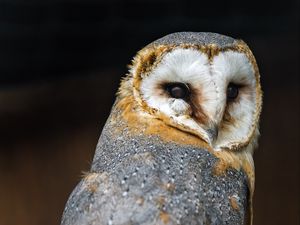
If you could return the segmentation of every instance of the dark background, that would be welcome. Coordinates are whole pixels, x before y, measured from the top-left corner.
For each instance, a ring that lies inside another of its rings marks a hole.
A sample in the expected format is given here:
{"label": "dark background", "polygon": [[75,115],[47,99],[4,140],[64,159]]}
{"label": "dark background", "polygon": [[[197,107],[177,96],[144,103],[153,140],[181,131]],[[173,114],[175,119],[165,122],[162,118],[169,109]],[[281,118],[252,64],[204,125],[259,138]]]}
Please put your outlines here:
{"label": "dark background", "polygon": [[47,225],[58,224],[66,201],[73,188],[79,180],[82,172],[89,169],[97,141],[114,99],[120,77],[126,73],[126,66],[137,51],[150,42],[166,34],[177,31],[208,31],[221,33],[245,40],[254,52],[260,67],[264,92],[264,105],[261,123],[261,131],[260,148],[255,152],[256,174],[256,189],[254,203],[254,225],[292,225],[299,224],[299,52],[299,2],[289,0],[264,2],[259,0],[222,2],[194,1],[147,0],[135,1],[65,0],[61,1],[47,0],[40,1],[2,0],[0,6],[0,225]]}

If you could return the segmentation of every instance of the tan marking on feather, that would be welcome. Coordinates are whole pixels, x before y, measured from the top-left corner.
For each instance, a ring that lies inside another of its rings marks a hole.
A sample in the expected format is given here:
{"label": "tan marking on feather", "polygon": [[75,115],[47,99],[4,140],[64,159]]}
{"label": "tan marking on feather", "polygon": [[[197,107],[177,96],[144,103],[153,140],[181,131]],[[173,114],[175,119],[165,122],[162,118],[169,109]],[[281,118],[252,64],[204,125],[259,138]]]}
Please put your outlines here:
{"label": "tan marking on feather", "polygon": [[137,197],[136,202],[138,205],[142,206],[144,203],[144,199],[141,195],[140,197]]}
{"label": "tan marking on feather", "polygon": [[84,181],[88,182],[92,182],[96,180],[100,175],[99,173],[89,173],[91,172],[84,174]]}
{"label": "tan marking on feather", "polygon": [[170,221],[170,215],[165,211],[161,211],[159,216],[161,221],[165,224],[168,224]]}
{"label": "tan marking on feather", "polygon": [[174,192],[176,187],[175,184],[168,182],[169,183],[164,183],[163,186],[163,188],[169,192]]}
{"label": "tan marking on feather", "polygon": [[209,44],[211,45],[207,45],[206,53],[208,56],[209,61],[212,61],[213,57],[218,55],[221,49],[215,44]]}
{"label": "tan marking on feather", "polygon": [[240,209],[237,201],[236,197],[232,196],[230,198],[229,196],[229,201],[231,206],[233,209],[238,211]]}
{"label": "tan marking on feather", "polygon": [[156,199],[156,204],[157,202],[158,206],[160,209],[165,205],[166,201],[165,197],[164,196],[160,196]]}
{"label": "tan marking on feather", "polygon": [[228,169],[242,170],[246,173],[248,180],[249,187],[250,191],[254,189],[254,169],[253,160],[252,162],[249,155],[250,153],[246,151],[239,152],[225,151],[216,151],[218,152],[214,152],[214,154],[219,160],[215,165],[213,171],[214,175],[220,176],[225,174]]}
{"label": "tan marking on feather", "polygon": [[234,169],[239,170],[243,170],[246,174],[247,175],[249,191],[250,191],[248,201],[248,212],[246,222],[245,224],[252,224],[253,222],[253,209],[252,202],[254,191],[254,186],[255,178],[253,161],[251,158],[251,153],[250,153],[246,151],[235,151],[237,152],[222,150],[224,151],[214,152],[214,154],[219,160],[215,165],[213,170],[213,174],[219,176],[224,175],[227,170],[231,168]]}
{"label": "tan marking on feather", "polygon": [[88,191],[94,193],[96,192],[99,186],[100,179],[98,179],[102,176],[101,175],[100,173],[87,173],[84,178],[84,182]]}

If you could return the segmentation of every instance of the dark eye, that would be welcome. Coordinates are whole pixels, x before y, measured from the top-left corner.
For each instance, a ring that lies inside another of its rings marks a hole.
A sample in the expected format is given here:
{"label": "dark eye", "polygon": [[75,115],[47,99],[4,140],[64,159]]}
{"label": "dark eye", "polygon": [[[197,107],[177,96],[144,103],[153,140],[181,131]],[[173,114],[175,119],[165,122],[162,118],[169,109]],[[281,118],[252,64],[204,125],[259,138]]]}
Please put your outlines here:
{"label": "dark eye", "polygon": [[227,100],[230,100],[228,101],[236,99],[239,93],[239,86],[235,84],[231,83],[230,82],[227,88]]}
{"label": "dark eye", "polygon": [[182,99],[186,99],[184,98],[188,97],[190,90],[189,92],[189,88],[186,84],[182,83],[171,83],[166,85],[166,89],[172,98]]}

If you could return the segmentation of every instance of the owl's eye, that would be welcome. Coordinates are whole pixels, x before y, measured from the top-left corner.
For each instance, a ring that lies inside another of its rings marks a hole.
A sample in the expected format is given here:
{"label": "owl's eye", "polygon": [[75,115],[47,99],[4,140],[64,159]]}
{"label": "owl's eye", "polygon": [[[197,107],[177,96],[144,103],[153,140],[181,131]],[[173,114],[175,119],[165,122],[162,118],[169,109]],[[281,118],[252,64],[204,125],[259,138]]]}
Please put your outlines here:
{"label": "owl's eye", "polygon": [[184,99],[188,97],[190,92],[189,87],[184,83],[168,83],[170,84],[166,84],[166,89],[171,97],[173,98],[180,99]]}
{"label": "owl's eye", "polygon": [[231,101],[237,98],[237,97],[239,93],[239,86],[235,84],[231,83],[230,82],[227,88],[227,100]]}

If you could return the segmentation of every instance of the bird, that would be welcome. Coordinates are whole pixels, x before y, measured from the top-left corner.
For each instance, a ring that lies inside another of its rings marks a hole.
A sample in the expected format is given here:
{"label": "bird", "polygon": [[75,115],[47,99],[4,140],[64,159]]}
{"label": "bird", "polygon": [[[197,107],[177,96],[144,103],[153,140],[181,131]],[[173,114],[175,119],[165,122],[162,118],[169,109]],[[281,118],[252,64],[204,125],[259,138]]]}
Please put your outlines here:
{"label": "bird", "polygon": [[203,224],[217,225],[222,224],[253,224],[253,199],[255,178],[253,154],[258,145],[260,115],[262,107],[262,92],[259,69],[254,56],[247,44],[242,40],[216,33],[206,32],[178,32],[169,34],[148,44],[137,53],[129,66],[128,72],[121,81],[111,112],[103,129],[98,142],[90,171],[86,173],[71,194],[66,204],[61,221],[62,225],[128,225]]}

